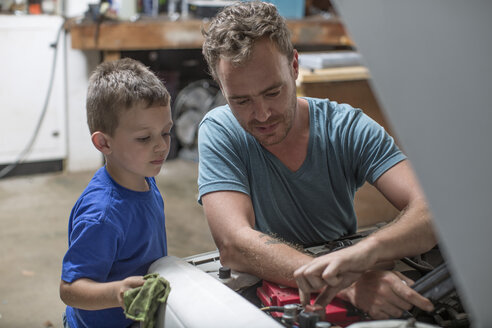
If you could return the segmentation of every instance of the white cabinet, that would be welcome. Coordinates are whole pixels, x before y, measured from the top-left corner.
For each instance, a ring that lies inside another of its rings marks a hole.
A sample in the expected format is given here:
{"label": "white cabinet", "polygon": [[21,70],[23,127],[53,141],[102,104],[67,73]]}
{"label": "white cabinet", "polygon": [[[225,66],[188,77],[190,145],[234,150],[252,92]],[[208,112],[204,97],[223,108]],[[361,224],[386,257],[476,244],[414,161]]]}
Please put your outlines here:
{"label": "white cabinet", "polygon": [[[18,16],[0,15],[0,164],[7,164],[15,161],[31,139],[41,116],[49,86],[53,60],[55,50],[51,45],[55,43],[58,31],[63,23],[62,17],[44,15]],[[24,162],[29,162],[64,159],[67,152],[66,148],[67,140],[66,134],[64,84],[64,36],[62,32],[59,42],[57,60],[53,86],[46,112],[38,136]]]}

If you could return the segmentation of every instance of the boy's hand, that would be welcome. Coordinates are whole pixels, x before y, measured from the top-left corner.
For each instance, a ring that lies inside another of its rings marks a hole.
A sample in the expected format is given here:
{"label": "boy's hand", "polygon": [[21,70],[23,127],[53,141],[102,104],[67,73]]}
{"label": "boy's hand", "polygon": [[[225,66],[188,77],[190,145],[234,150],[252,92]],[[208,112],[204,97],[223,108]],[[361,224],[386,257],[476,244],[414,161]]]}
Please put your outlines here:
{"label": "boy's hand", "polygon": [[124,292],[131,289],[142,286],[143,285],[145,281],[142,276],[132,276],[128,277],[123,280],[121,280],[117,287],[117,299],[120,306],[124,309]]}

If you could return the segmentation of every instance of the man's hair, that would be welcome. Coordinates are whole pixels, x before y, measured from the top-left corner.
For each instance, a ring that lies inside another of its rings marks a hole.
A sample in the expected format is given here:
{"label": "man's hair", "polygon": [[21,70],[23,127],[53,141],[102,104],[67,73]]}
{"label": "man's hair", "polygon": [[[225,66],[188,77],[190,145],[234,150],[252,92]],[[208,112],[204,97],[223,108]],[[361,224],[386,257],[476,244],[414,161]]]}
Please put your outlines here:
{"label": "man's hair", "polygon": [[117,127],[121,113],[135,106],[140,106],[147,108],[154,106],[167,106],[170,102],[170,95],[162,82],[159,78],[140,62],[129,58],[126,58],[110,62],[105,62],[99,65],[92,74],[89,81],[86,104],[88,125],[91,134],[97,131],[113,135]]}
{"label": "man's hair", "polygon": [[293,57],[293,46],[291,41],[290,34],[284,19],[278,12],[274,4],[257,1],[250,2],[238,2],[228,6],[221,10],[211,21],[208,31],[202,30],[205,39],[203,45],[202,52],[207,62],[210,73],[215,80],[218,81],[216,69],[216,65],[221,58],[226,58],[236,65],[240,65],[249,59],[253,46],[257,40],[268,37],[276,46],[279,51],[287,57],[290,63]]}

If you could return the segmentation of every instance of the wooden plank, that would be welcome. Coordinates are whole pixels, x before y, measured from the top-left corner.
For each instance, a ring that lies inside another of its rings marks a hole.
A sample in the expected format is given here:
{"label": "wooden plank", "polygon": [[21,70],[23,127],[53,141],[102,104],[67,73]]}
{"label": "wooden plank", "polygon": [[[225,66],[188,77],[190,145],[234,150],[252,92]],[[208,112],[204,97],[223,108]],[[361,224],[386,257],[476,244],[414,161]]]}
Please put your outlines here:
{"label": "wooden plank", "polygon": [[297,81],[298,84],[307,83],[315,83],[337,81],[362,80],[366,80],[370,78],[369,72],[367,68],[363,66],[348,66],[346,67],[338,67],[322,69],[308,70],[310,69],[300,68],[299,71],[299,77]]}
{"label": "wooden plank", "polygon": [[[153,20],[143,20],[135,22],[103,22],[98,26],[94,23],[68,23],[67,27],[71,34],[72,48],[83,50],[112,50],[116,51],[133,50],[178,49],[200,49],[203,42],[201,30],[205,23],[201,20],[190,19],[186,20],[172,21],[164,19],[157,19]],[[342,23],[337,19],[310,18],[301,20],[291,20],[287,22],[292,34],[292,40],[295,45],[312,46],[353,46],[352,41],[348,38]]]}
{"label": "wooden plank", "polygon": [[70,27],[72,39],[72,48],[84,50],[113,50],[117,51],[126,50],[143,50],[162,49],[185,48],[200,48],[203,41],[201,33],[201,21],[195,20],[189,20],[184,23],[180,23],[161,20],[153,21],[121,22],[105,22],[100,24],[98,32],[96,24],[77,24]]}
{"label": "wooden plank", "polygon": [[111,61],[115,61],[120,59],[121,57],[121,52],[119,51],[103,51],[103,61],[107,62]]}
{"label": "wooden plank", "polygon": [[286,22],[291,32],[292,42],[297,46],[347,46],[354,47],[354,43],[349,37],[341,21],[337,18],[325,19],[317,17],[309,18],[301,20],[290,20]]}

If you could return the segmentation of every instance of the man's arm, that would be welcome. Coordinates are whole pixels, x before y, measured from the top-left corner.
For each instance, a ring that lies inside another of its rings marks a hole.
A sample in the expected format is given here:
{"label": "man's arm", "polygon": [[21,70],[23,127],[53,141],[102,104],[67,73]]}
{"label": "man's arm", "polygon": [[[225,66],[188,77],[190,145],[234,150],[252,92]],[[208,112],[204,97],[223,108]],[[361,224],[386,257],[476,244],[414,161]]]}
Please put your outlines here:
{"label": "man's arm", "polygon": [[339,291],[349,286],[365,272],[377,263],[383,261],[398,259],[403,257],[416,255],[429,250],[436,244],[436,239],[434,234],[429,211],[425,197],[413,172],[408,161],[403,161],[394,166],[384,173],[374,184],[383,195],[396,207],[402,211],[398,218],[384,228],[369,236],[355,245],[318,258],[296,270],[295,276],[302,293],[310,293],[325,288],[316,302],[323,305],[328,304]]}
{"label": "man's arm", "polygon": [[65,304],[77,308],[87,310],[99,310],[108,308],[119,307],[124,308],[124,301],[123,296],[125,291],[143,285],[145,281],[142,276],[132,276],[123,280],[104,283],[100,283],[86,278],[81,278],[69,283],[62,280],[60,283],[60,297]]}
{"label": "man's arm", "polygon": [[243,193],[232,191],[219,191],[206,194],[202,198],[203,207],[214,240],[219,250],[222,264],[226,265],[237,271],[246,272],[261,278],[284,285],[293,287],[297,286],[293,276],[294,270],[309,262],[312,258],[281,241],[273,237],[254,230],[255,218],[253,207],[249,196]]}
{"label": "man's arm", "polygon": [[379,260],[390,259],[398,259],[407,256],[413,256],[426,252],[436,245],[437,241],[432,223],[430,211],[424,194],[408,160],[406,160],[397,164],[382,175],[374,184],[377,189],[397,208],[401,211],[400,215],[391,223],[370,237],[375,245],[375,249],[378,253]]}
{"label": "man's arm", "polygon": [[392,260],[402,258],[406,256],[414,256],[426,252],[436,245],[437,241],[431,219],[431,216],[425,196],[415,175],[409,161],[406,160],[395,165],[382,175],[374,184],[377,189],[397,208],[401,211],[399,216],[392,222],[383,228],[367,238],[364,242],[368,248],[376,252],[377,257],[376,261]]}

